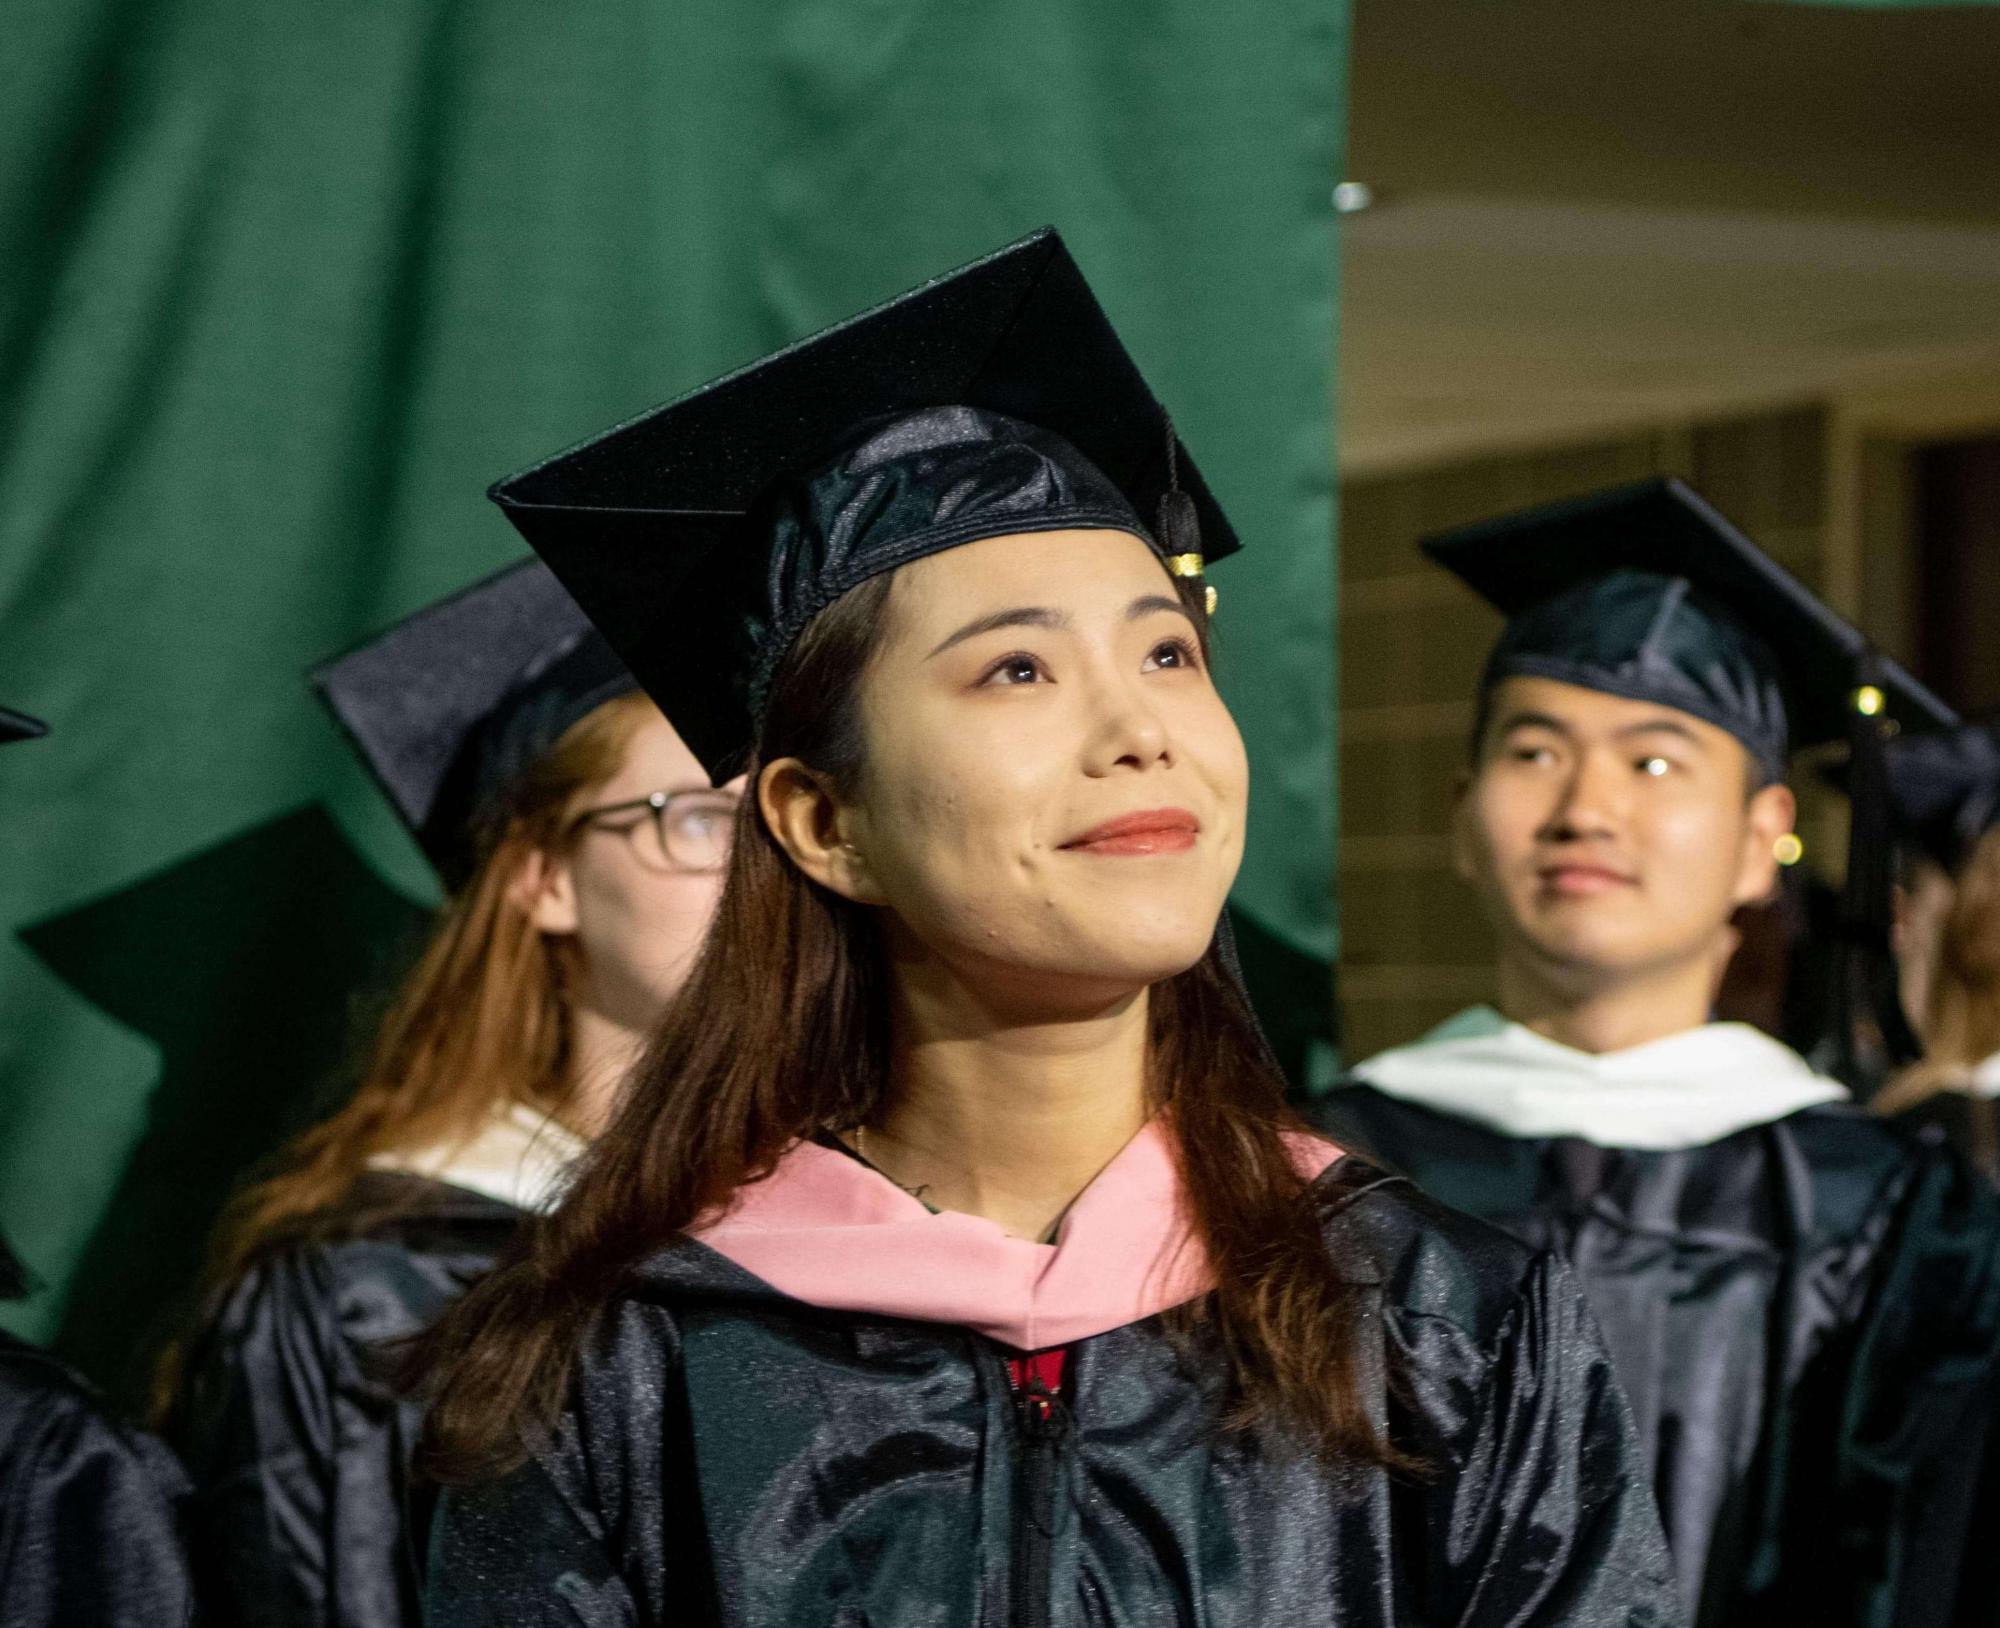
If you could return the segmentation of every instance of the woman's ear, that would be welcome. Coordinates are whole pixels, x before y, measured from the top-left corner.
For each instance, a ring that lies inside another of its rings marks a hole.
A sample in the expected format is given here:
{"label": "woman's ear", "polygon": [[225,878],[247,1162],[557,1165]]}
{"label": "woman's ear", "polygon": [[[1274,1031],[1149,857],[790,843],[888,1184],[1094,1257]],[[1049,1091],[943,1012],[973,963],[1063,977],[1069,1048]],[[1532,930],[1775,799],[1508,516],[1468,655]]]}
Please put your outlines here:
{"label": "woman's ear", "polygon": [[541,932],[557,936],[574,934],[579,928],[579,915],[574,880],[568,858],[530,847],[522,859],[508,888],[508,899],[528,916],[532,924]]}
{"label": "woman's ear", "polygon": [[842,897],[863,905],[883,902],[865,857],[850,837],[851,815],[822,778],[797,758],[776,759],[761,770],[755,789],[760,815],[774,839],[806,877]]}

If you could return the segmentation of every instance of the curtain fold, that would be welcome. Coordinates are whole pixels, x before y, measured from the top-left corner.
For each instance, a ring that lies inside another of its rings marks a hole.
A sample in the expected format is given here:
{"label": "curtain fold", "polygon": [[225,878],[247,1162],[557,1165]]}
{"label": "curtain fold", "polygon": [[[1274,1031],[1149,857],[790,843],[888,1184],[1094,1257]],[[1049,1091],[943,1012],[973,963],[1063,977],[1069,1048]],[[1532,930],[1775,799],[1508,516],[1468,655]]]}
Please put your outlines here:
{"label": "curtain fold", "polygon": [[358,998],[420,919],[428,878],[304,690],[302,667],[521,552],[482,491],[491,478],[1047,221],[1060,225],[1250,545],[1218,574],[1223,679],[1250,739],[1255,777],[1249,859],[1236,897],[1285,1012],[1325,1027],[1332,928],[1334,185],[1344,119],[1345,3],[1148,0],[1098,8],[1025,0],[953,8],[911,1],[374,0],[309,6],[226,0],[32,0],[10,12],[0,120],[0,700],[49,718],[53,737],[0,752],[0,1219],[46,1288],[3,1318],[117,1384],[189,1275],[219,1194],[238,1169],[337,1092]]}

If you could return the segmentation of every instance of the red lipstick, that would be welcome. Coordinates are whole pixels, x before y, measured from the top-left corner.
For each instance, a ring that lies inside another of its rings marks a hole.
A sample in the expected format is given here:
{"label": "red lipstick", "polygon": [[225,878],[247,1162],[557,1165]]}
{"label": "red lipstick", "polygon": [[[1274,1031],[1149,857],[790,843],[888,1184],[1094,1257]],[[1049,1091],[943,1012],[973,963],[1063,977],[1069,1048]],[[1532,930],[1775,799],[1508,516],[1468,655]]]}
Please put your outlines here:
{"label": "red lipstick", "polygon": [[1111,856],[1139,856],[1183,852],[1194,846],[1202,825],[1197,817],[1186,809],[1166,808],[1126,814],[1105,822],[1061,845],[1064,850]]}

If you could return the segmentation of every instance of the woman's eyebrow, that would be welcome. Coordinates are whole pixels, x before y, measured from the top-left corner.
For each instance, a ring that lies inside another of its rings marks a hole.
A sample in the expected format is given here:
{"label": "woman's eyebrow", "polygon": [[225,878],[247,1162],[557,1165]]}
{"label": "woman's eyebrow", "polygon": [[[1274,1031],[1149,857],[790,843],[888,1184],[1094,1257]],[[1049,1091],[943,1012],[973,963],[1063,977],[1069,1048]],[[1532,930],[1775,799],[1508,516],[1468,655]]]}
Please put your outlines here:
{"label": "woman's eyebrow", "polygon": [[1064,612],[1044,607],[1022,606],[995,612],[967,623],[949,635],[926,655],[927,660],[966,640],[1005,627],[1026,626],[1063,630],[1070,626],[1070,619]]}
{"label": "woman's eyebrow", "polygon": [[1126,615],[1127,622],[1137,620],[1147,615],[1163,612],[1188,617],[1187,607],[1175,597],[1154,594],[1142,596],[1134,600],[1127,608]]}

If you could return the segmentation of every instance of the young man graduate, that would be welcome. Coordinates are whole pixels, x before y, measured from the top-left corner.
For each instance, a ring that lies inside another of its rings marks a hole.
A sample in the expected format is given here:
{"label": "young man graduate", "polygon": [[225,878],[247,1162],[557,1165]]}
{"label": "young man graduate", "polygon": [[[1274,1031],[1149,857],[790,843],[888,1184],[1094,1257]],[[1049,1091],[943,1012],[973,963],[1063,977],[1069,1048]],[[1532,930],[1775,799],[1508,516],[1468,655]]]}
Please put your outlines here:
{"label": "young man graduate", "polygon": [[[177,1509],[187,1487],[168,1450],[149,1435],[120,1426],[104,1413],[91,1387],[66,1365],[32,1345],[0,1333],[0,1619],[11,1628],[168,1628],[191,1621],[192,1597],[177,1530]],[[28,1275],[0,1236],[0,1302],[18,1299],[29,1291]],[[47,731],[41,721],[0,706],[0,745],[39,737]]]}
{"label": "young man graduate", "polygon": [[1899,1037],[1873,880],[1887,880],[1867,833],[1880,808],[1880,721],[1943,722],[1945,709],[1677,481],[1635,486],[1431,540],[1425,548],[1509,615],[1480,687],[1472,756],[1454,814],[1453,856],[1499,932],[1498,1007],[1466,1010],[1417,1042],[1365,1061],[1319,1111],[1332,1135],[1409,1174],[1438,1197],[1571,1258],[1635,1411],[1686,1600],[1705,1628],[1734,1623],[1917,1624],[1991,1620],[1994,1565],[1976,1542],[1987,1418],[2000,1392],[2000,1223],[1992,1198],[1952,1154],[1871,1118],[1795,1052],[1745,1025],[1709,1021],[1738,909],[1770,894],[1795,807],[1782,775],[1792,746],[1850,737],[1863,824],[1847,913],[1852,1027]]}

